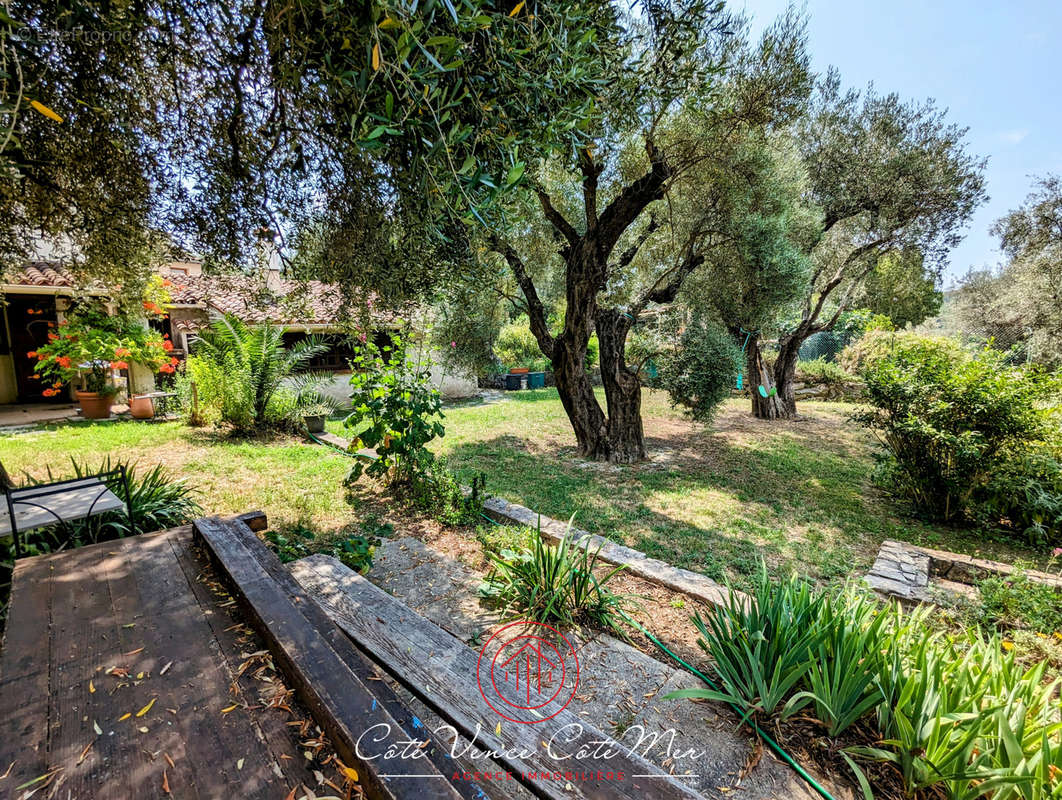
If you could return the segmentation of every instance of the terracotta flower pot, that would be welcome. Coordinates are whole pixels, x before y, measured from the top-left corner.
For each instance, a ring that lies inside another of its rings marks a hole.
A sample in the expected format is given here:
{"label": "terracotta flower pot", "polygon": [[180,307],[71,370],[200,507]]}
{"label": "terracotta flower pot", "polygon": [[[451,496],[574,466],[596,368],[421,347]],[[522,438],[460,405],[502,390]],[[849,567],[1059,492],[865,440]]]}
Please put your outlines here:
{"label": "terracotta flower pot", "polygon": [[530,368],[519,368],[515,367],[510,369],[510,374],[527,374],[530,372]]}
{"label": "terracotta flower pot", "polygon": [[83,418],[88,419],[109,419],[113,400],[113,395],[104,395],[94,392],[86,392],[78,390],[76,396],[81,408]]}
{"label": "terracotta flower pot", "polygon": [[154,408],[152,398],[145,396],[139,396],[135,395],[130,399],[129,406],[130,415],[135,419],[150,419],[154,417]]}

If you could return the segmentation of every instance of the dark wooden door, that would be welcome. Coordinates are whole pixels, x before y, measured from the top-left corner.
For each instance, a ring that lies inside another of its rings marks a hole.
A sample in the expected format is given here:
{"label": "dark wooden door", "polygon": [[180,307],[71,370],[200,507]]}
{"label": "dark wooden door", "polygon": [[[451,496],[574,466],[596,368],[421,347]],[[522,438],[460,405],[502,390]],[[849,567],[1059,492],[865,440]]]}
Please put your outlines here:
{"label": "dark wooden door", "polygon": [[33,377],[38,359],[26,355],[46,343],[57,321],[54,297],[45,295],[7,295],[7,311],[11,337],[11,353],[13,358],[19,402],[70,402],[65,391],[53,397],[44,397],[42,393],[48,386],[40,379]]}

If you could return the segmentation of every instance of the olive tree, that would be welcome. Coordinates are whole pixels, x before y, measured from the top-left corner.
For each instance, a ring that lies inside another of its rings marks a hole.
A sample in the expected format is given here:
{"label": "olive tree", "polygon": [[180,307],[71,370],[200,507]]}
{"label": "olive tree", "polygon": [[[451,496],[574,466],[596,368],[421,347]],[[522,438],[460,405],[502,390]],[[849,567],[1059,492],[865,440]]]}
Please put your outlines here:
{"label": "olive tree", "polygon": [[[627,46],[608,65],[609,73],[597,99],[602,112],[589,141],[573,142],[570,159],[539,165],[528,175],[522,208],[506,229],[490,232],[485,244],[508,265],[542,354],[551,361],[559,395],[572,426],[582,457],[623,463],[640,460],[646,456],[641,416],[641,380],[637,364],[627,363],[626,339],[647,310],[675,303],[687,279],[703,268],[721,237],[712,208],[704,207],[696,214],[671,215],[668,208],[684,179],[731,148],[730,140],[751,131],[789,123],[805,102],[810,83],[801,19],[792,13],[770,28],[756,45],[748,43],[742,22],[724,14],[720,4],[691,1],[646,4],[644,17],[625,19]],[[597,401],[585,361],[588,339],[596,331],[606,408]],[[545,263],[530,260],[519,243],[545,224],[553,243]],[[563,316],[558,331],[552,330],[542,289],[558,288]]]}
{"label": "olive tree", "polygon": [[941,270],[975,208],[985,198],[982,161],[965,152],[965,129],[946,123],[944,114],[931,100],[920,104],[903,101],[896,95],[842,91],[837,73],[830,71],[820,83],[814,103],[795,131],[809,180],[808,202],[817,208],[821,222],[806,251],[813,264],[812,275],[795,322],[780,334],[772,376],[780,402],[762,416],[787,418],[796,414],[794,387],[796,366],[801,345],[813,334],[830,329],[858,296],[885,253],[916,249],[935,272]]}

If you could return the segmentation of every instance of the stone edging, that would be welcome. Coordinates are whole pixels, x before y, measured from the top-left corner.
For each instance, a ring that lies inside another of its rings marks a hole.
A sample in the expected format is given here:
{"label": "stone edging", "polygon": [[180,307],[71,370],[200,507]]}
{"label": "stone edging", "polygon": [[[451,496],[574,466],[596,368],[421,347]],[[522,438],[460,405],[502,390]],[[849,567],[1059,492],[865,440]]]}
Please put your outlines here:
{"label": "stone edging", "polygon": [[[618,566],[623,565],[627,573],[660,585],[710,605],[719,606],[728,604],[730,590],[708,577],[647,556],[643,553],[584,530],[571,528],[572,540],[582,547],[594,549],[602,561]],[[498,497],[488,497],[483,504],[484,513],[497,521],[517,524],[535,528],[540,526],[543,536],[553,543],[559,542],[568,532],[568,525]],[[331,433],[314,434],[315,439],[342,450],[349,450],[349,441]],[[356,454],[366,458],[376,458],[375,451],[361,450]],[[746,599],[744,594],[734,591],[735,597],[742,601]],[[472,491],[467,487],[461,487],[466,496]]]}
{"label": "stone edging", "polygon": [[[866,577],[867,585],[881,594],[915,602],[931,601],[930,576],[960,583],[972,584],[989,575],[1011,576],[1016,570],[1009,564],[981,559],[961,554],[931,549],[893,540],[885,540],[880,547],[877,557]],[[1030,570],[1025,573],[1030,580],[1053,587],[1057,591],[1062,592],[1062,578],[1037,571]]]}
{"label": "stone edging", "polygon": [[[729,592],[727,588],[705,576],[647,556],[643,552],[632,549],[585,530],[571,528],[571,538],[578,545],[598,553],[601,560],[614,565],[623,565],[627,573],[663,586],[710,605],[719,606],[728,604]],[[540,529],[543,536],[555,544],[570,532],[568,524],[537,513],[521,505],[509,502],[500,497],[491,497],[484,501],[484,512],[498,521],[509,522]],[[743,599],[745,595],[735,592],[736,597]]]}

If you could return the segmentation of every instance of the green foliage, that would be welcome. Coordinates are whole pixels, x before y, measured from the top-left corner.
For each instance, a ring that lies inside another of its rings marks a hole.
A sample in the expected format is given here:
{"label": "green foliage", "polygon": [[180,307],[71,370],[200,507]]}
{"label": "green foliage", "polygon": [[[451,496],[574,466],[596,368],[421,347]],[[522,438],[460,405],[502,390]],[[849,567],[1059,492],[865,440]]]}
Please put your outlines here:
{"label": "green foliage", "polygon": [[284,532],[270,530],[265,533],[266,540],[273,546],[282,562],[287,563],[313,554],[322,553],[336,558],[351,569],[361,574],[366,574],[372,567],[375,550],[381,543],[380,535],[388,536],[389,530],[383,526],[370,530],[371,526],[364,526],[361,534],[345,536],[338,538],[331,537],[325,542],[320,542],[320,535],[312,529],[303,524],[299,524]]}
{"label": "green foliage", "polygon": [[361,460],[354,464],[348,480],[355,481],[363,474],[382,480],[392,487],[411,487],[426,474],[435,459],[427,444],[444,433],[440,393],[432,382],[430,361],[421,353],[410,353],[401,337],[395,336],[390,343],[380,346],[370,340],[360,343],[351,362],[353,373],[350,379],[352,410],[343,423],[357,435],[353,446],[375,448],[378,457],[366,466]]}
{"label": "green foliage", "polygon": [[49,382],[55,382],[42,393],[47,397],[59,393],[63,384],[84,376],[86,391],[112,394],[118,390],[107,382],[111,369],[128,369],[130,363],[139,363],[154,371],[173,372],[177,359],[170,356],[172,345],[159,334],[127,314],[111,314],[93,304],[84,304],[49,334],[49,341],[30,354],[38,359],[36,373]]}
{"label": "green foliage", "polygon": [[326,352],[329,346],[317,337],[310,337],[299,342],[289,349],[283,346],[283,327],[267,325],[247,325],[233,315],[227,314],[198,335],[186,368],[198,388],[199,404],[211,415],[241,433],[290,421],[301,406],[321,402],[324,398],[316,390],[328,377],[302,371],[313,358]]}
{"label": "green foliage", "polygon": [[820,358],[808,361],[800,360],[797,365],[797,379],[804,382],[821,384],[831,386],[839,385],[852,380],[853,376],[848,373],[837,363]]}
{"label": "green foliage", "polygon": [[1001,247],[1008,260],[999,271],[981,270],[969,273],[963,280],[956,298],[957,315],[964,331],[984,344],[995,337],[993,346],[1006,348],[1016,346],[1033,361],[1052,368],[1062,366],[1062,307],[1056,295],[1058,286],[1062,283],[1062,259],[1059,254],[1062,243],[1062,234],[1058,222],[1062,214],[1062,180],[1057,175],[1035,180],[1034,190],[1022,205],[996,222],[991,231],[1000,238]]}
{"label": "green foliage", "polygon": [[744,360],[741,350],[724,328],[709,320],[699,318],[692,321],[683,333],[678,347],[664,352],[659,359],[659,386],[667,391],[674,405],[683,407],[692,418],[704,422],[710,421],[718,405],[729,397]]}
{"label": "green foliage", "polygon": [[909,325],[917,325],[938,313],[943,301],[943,292],[938,288],[939,277],[926,269],[923,258],[917,250],[904,251],[891,251],[881,255],[875,268],[866,278],[862,295],[856,302],[872,312],[885,317],[896,327],[903,328]]}
{"label": "green foliage", "polygon": [[[1016,509],[1019,517],[1037,517],[1037,524],[1026,529],[1028,535],[1056,535],[1056,520],[1041,517],[1044,503],[1023,511],[1023,497],[1006,497],[1016,478],[1014,457],[1029,458],[1032,453],[1044,454],[1058,437],[1057,419],[1052,408],[1057,402],[1057,381],[1032,370],[1008,368],[1002,355],[988,349],[969,356],[947,340],[912,337],[903,339],[891,353],[866,361],[862,372],[871,409],[857,414],[856,419],[876,433],[888,451],[884,477],[892,489],[924,512],[940,519],[976,519],[988,513]],[[1042,458],[1039,464],[1052,472],[1045,478],[1033,472],[1022,475],[1040,491],[1053,495],[1060,481],[1057,458]]]}
{"label": "green foliage", "polygon": [[530,329],[529,323],[526,316],[522,316],[501,328],[494,346],[494,350],[502,365],[507,368],[518,367],[526,367],[537,371],[544,366],[544,359],[538,343]]}
{"label": "green foliage", "polygon": [[878,362],[891,357],[928,348],[946,352],[950,357],[959,358],[963,352],[961,344],[954,339],[907,332],[895,332],[885,329],[875,329],[868,332],[846,347],[842,352],[837,363],[848,373],[858,375]]}
{"label": "green foliage", "polygon": [[824,632],[819,623],[819,601],[806,581],[794,577],[775,585],[761,567],[750,599],[731,591],[727,603],[710,607],[705,619],[698,613],[692,618],[700,636],[698,643],[713,661],[721,690],[693,689],[673,693],[665,698],[706,698],[734,704],[750,716],[761,718],[777,713],[805,678]]}
{"label": "green foliage", "polygon": [[983,618],[1000,628],[1030,627],[1035,631],[1047,634],[1062,632],[1062,594],[1052,586],[1031,579],[1023,565],[1018,562],[1014,573],[1009,576],[993,575],[982,579],[978,584],[981,601],[979,610]]}
{"label": "green foliage", "polygon": [[606,585],[624,568],[620,566],[609,569],[599,562],[598,553],[572,542],[570,522],[568,530],[558,545],[544,543],[540,529],[533,533],[530,547],[516,551],[504,549],[499,553],[488,552],[493,567],[480,589],[481,594],[499,604],[505,615],[563,627],[584,624],[627,637],[620,618],[630,598],[613,593]]}
{"label": "green foliage", "polygon": [[750,598],[731,592],[727,604],[712,608],[707,620],[694,616],[701,646],[713,659],[721,689],[691,689],[673,693],[666,698],[706,698],[733,703],[744,713],[762,720],[783,718],[810,706],[827,737],[837,737],[860,721],[859,738],[867,737],[867,744],[849,745],[842,751],[868,797],[873,795],[863,767],[874,761],[891,765],[901,775],[908,796],[1043,798],[1057,796],[1058,776],[1048,765],[1057,759],[1062,736],[1058,702],[1059,680],[1045,681],[1045,662],[1023,670],[998,637],[985,639],[975,634],[949,641],[927,624],[928,607],[907,616],[897,603],[884,607],[852,590],[813,590],[795,578],[773,584],[762,574]]}

